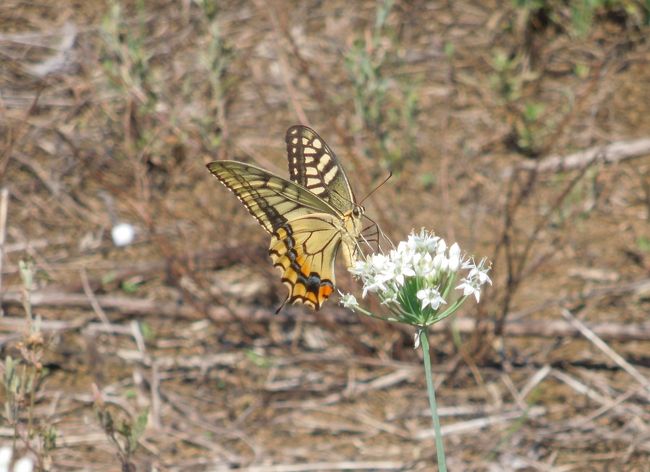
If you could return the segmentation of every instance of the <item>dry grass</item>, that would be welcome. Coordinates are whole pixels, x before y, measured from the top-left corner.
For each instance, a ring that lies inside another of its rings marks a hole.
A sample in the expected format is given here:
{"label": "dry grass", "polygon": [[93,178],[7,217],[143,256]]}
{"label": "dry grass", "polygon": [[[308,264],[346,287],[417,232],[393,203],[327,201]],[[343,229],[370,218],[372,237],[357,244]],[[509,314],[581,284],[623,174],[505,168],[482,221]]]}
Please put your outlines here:
{"label": "dry grass", "polygon": [[[391,170],[395,176],[367,203],[368,211],[395,241],[422,225],[494,261],[494,285],[477,311],[468,310],[454,323],[439,327],[431,343],[450,470],[648,470],[650,466],[650,324],[650,153],[626,146],[616,162],[606,162],[603,145],[650,138],[650,57],[648,15],[641,2],[616,1],[587,13],[554,1],[543,11],[513,4],[402,2],[382,11],[382,2],[143,2],[121,3],[5,0],[0,6],[0,177],[6,192],[6,221],[0,220],[3,367],[5,374],[0,442],[36,457],[41,468],[51,470],[245,470],[249,471],[434,470],[435,454],[422,372],[409,329],[396,330],[343,311],[330,301],[318,315],[293,307],[271,315],[286,293],[265,254],[266,236],[203,166],[218,157],[248,160],[285,175],[284,130],[298,121],[316,128],[344,162],[359,195],[365,194]],[[30,301],[44,340],[26,333],[24,287],[18,261],[31,259],[36,267]],[[550,166],[521,167],[592,148],[597,159],[566,169]],[[114,248],[109,229],[120,220],[137,226],[136,244]],[[7,355],[20,362],[15,378],[37,377],[35,384],[6,385]],[[145,411],[149,422],[141,434],[132,432]],[[351,289],[354,283],[340,271],[339,285]]]}

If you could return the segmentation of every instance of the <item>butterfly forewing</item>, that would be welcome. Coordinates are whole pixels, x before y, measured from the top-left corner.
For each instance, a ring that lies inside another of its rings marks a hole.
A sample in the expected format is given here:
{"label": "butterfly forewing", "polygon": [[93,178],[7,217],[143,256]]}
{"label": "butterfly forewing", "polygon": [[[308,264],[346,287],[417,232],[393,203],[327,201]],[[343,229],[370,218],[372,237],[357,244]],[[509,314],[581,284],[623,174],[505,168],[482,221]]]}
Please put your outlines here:
{"label": "butterfly forewing", "polygon": [[304,187],[343,213],[353,209],[356,201],[346,175],[342,167],[339,163],[334,153],[321,137],[314,131],[306,126],[296,125],[288,129],[285,138],[288,154],[290,179]]}
{"label": "butterfly forewing", "polygon": [[216,161],[208,164],[208,169],[229,189],[233,192],[263,227],[271,234],[292,219],[316,212],[334,212],[331,206],[299,186],[255,166],[235,161]]}

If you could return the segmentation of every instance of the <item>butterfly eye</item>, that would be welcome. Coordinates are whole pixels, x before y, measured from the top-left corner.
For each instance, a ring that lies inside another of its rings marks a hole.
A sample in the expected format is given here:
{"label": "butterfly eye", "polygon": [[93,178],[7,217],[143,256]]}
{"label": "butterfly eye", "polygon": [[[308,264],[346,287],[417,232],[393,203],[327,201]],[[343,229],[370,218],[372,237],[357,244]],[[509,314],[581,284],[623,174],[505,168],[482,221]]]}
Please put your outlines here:
{"label": "butterfly eye", "polygon": [[364,207],[360,206],[355,206],[353,210],[352,211],[353,216],[357,218],[361,216],[364,212],[365,211]]}

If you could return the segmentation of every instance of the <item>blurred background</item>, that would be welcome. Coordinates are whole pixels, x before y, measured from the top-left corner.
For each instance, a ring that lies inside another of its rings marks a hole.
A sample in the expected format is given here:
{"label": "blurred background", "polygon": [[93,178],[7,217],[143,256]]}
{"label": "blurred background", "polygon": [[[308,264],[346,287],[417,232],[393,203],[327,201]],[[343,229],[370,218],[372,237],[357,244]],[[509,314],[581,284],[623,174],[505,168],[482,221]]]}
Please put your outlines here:
{"label": "blurred background", "polygon": [[[478,305],[467,303],[458,318],[440,324],[431,338],[434,373],[450,470],[650,470],[650,3],[640,0],[458,2],[392,1],[3,1],[0,5],[0,330],[2,369],[0,441],[33,458],[41,470],[241,470],[250,471],[435,470],[435,451],[419,351],[413,350],[413,329],[378,323],[342,309],[332,297],[318,314],[297,306],[273,314],[287,293],[267,254],[269,237],[204,166],[214,159],[235,159],[254,163],[282,176],[288,176],[284,132],[292,124],[310,125],[328,142],[349,174],[358,197],[366,195],[392,171],[393,177],[363,205],[395,242],[414,229],[427,228],[474,255],[493,260],[492,285]],[[357,291],[354,280],[340,268],[337,281],[342,290]]]}

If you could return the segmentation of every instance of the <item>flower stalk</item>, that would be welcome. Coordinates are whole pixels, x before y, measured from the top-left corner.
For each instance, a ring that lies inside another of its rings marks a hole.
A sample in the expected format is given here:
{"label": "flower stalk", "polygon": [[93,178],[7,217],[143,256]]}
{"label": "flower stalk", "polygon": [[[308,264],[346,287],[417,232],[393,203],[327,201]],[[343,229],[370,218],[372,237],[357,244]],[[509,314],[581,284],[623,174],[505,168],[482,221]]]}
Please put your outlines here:
{"label": "flower stalk", "polygon": [[440,472],[447,472],[446,459],[439,418],[437,411],[437,405],[431,371],[430,350],[426,328],[419,329],[419,340],[423,351],[424,367],[431,415],[435,433],[436,450],[438,466]]}
{"label": "flower stalk", "polygon": [[428,327],[454,314],[466,300],[473,296],[478,304],[480,298],[481,286],[491,281],[488,275],[489,265],[485,258],[477,264],[473,259],[462,254],[459,245],[455,243],[450,246],[441,238],[422,229],[419,233],[412,233],[394,249],[387,254],[379,253],[371,254],[356,261],[349,271],[363,283],[362,299],[371,293],[377,296],[388,313],[378,315],[362,307],[353,294],[343,294],[340,303],[353,311],[357,311],[367,316],[385,321],[409,324],[416,328],[415,347],[422,346],[429,402],[435,435],[438,466],[440,471],[446,472],[446,461],[431,371],[430,352],[427,331]]}

